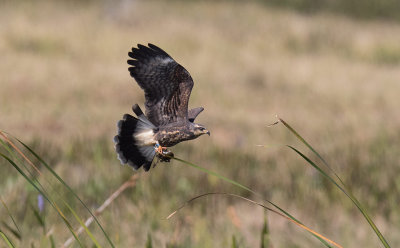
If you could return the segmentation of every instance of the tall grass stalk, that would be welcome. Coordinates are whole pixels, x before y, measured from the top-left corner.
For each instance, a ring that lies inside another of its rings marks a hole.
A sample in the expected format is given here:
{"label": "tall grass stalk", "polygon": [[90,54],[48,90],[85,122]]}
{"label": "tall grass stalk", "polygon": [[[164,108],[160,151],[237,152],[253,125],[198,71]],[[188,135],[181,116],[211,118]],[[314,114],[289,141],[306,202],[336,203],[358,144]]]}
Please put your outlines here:
{"label": "tall grass stalk", "polygon": [[[268,200],[263,199],[262,195],[247,187],[231,179],[225,177],[213,171],[204,168],[200,166],[190,162],[181,159],[173,156],[173,159],[190,166],[211,175],[215,176],[220,179],[234,185],[251,193],[278,209],[286,218],[288,218],[302,228],[310,232],[314,236],[322,242],[326,247],[332,247],[325,241],[327,241],[333,244],[337,247],[343,247],[336,243],[307,227],[294,217],[286,211],[274,203]],[[191,199],[186,203],[188,203],[205,195],[201,195]],[[167,219],[173,216],[177,212],[175,211],[169,215]],[[185,206],[187,204],[182,204],[181,208]],[[248,199],[243,197],[242,199]],[[258,205],[255,201],[254,203]],[[259,205],[262,206],[264,205]]]}
{"label": "tall grass stalk", "polygon": [[[7,225],[6,228],[10,230],[14,235],[15,236],[19,239],[21,239],[21,231],[14,218],[6,204],[0,196],[0,202],[1,200],[2,204],[6,210],[7,212],[7,214],[11,219],[13,223],[17,230],[15,230]],[[4,222],[3,224],[5,224]]]}
{"label": "tall grass stalk", "polygon": [[[83,226],[83,228],[91,239],[96,247],[99,248],[101,248],[100,244],[98,242],[94,236],[82,220],[69,204],[67,202],[63,200],[64,203],[71,212],[75,218],[79,223],[82,228]],[[78,232],[77,235],[79,235]]]}
{"label": "tall grass stalk", "polygon": [[[94,214],[95,216],[99,216],[118,196],[124,191],[128,188],[132,187],[136,185],[136,181],[139,177],[139,175],[138,174],[134,174],[113,193],[108,197],[100,207],[95,210]],[[86,228],[90,226],[90,225],[94,220],[94,216],[90,216],[85,222],[76,232],[78,235],[83,232]],[[69,247],[72,243],[74,241],[74,237],[72,236],[66,240],[63,245],[63,247]]]}
{"label": "tall grass stalk", "polygon": [[[0,143],[9,154],[9,156],[0,152],[0,156],[9,162],[26,180],[31,185],[48,201],[65,223],[72,235],[65,243],[63,247],[67,247],[75,240],[78,242],[79,246],[84,247],[78,237],[81,232],[85,231],[92,240],[96,247],[101,247],[93,234],[89,231],[88,226],[95,220],[111,246],[115,247],[97,219],[96,215],[100,214],[119,194],[127,188],[134,185],[139,174],[135,174],[115,192],[98,208],[94,214],[70,187],[55,172],[47,163],[28,146],[17,138],[14,138],[24,147],[69,191],[74,195],[86,209],[90,213],[91,217],[83,222],[74,209],[61,197],[62,202],[68,209],[79,223],[81,227],[75,233],[69,221],[61,210],[57,203],[41,184],[39,178],[43,177],[41,172],[38,168],[18,147],[18,146],[7,137],[4,132],[0,131]],[[293,128],[283,120],[278,117],[278,120],[310,150],[321,160],[323,165],[328,169],[328,173],[324,170],[320,166],[305,155],[298,149],[290,145],[286,145],[301,157],[309,164],[332,183],[349,198],[362,214],[376,234],[385,248],[390,247],[386,240],[365,209],[348,188],[344,182],[321,155]],[[320,240],[326,247],[331,247],[331,244],[337,247],[343,247],[306,226],[279,206],[268,200],[263,199],[278,210],[275,210],[255,201],[238,195],[226,193],[207,193],[193,198],[186,202],[166,218],[169,219],[190,202],[209,195],[226,195],[236,197],[262,207],[286,219],[307,231]],[[220,179],[253,194],[261,199],[262,195],[247,187],[240,183],[205,168],[179,158],[175,157],[173,159]],[[13,232],[13,228],[6,226],[19,240],[21,232],[14,218],[2,199],[0,199],[8,214],[11,218],[17,230]],[[14,245],[6,234],[0,229],[0,235],[9,247],[14,247]],[[25,165],[23,161],[29,164],[39,176],[35,176]],[[16,163],[19,163],[28,173],[27,175],[22,168]],[[24,161],[19,160],[17,155],[22,157]],[[53,187],[49,180],[46,178],[48,184]],[[334,177],[330,176],[329,173],[333,173]],[[14,162],[15,158],[19,162]]]}
{"label": "tall grass stalk", "polygon": [[232,244],[231,248],[239,248],[239,246],[235,235],[232,235]]}
{"label": "tall grass stalk", "polygon": [[29,152],[45,166],[58,181],[62,183],[62,184],[68,191],[72,193],[75,198],[80,202],[89,213],[93,219],[97,224],[100,228],[106,238],[108,242],[113,248],[115,247],[108,235],[105,231],[103,227],[93,213],[75,192],[71,188],[45,161],[36,153],[28,146],[20,140],[16,138],[15,138],[18,142],[24,146]]}
{"label": "tall grass stalk", "polygon": [[[230,193],[220,192],[209,192],[211,193],[207,193],[199,195],[187,201],[183,204],[177,209],[168,216],[167,219],[171,218],[173,216],[180,210],[190,203],[196,200],[207,196],[216,195],[222,195],[235,197],[261,207],[278,215],[286,219],[300,227],[309,232],[321,240],[321,238],[323,242],[327,247],[331,247],[330,245],[325,242],[325,240],[326,241],[334,245],[334,246],[342,248],[343,247],[339,244],[329,239],[308,227],[302,224],[296,220],[271,208],[270,208],[263,204],[242,196]],[[264,224],[262,235],[268,234],[267,233],[267,231],[265,221]]]}
{"label": "tall grass stalk", "polygon": [[[2,139],[1,144],[10,155],[15,158],[19,154],[39,175],[39,177],[33,175],[25,166],[23,162],[19,161],[20,166],[22,164],[25,169],[29,173],[30,177],[26,174],[16,162],[8,156],[0,152],[0,156],[7,160],[18,172],[21,175],[33,186],[56,211],[59,216],[60,216],[75,239],[82,248],[83,245],[78,238],[74,231],[70,222],[65,215],[61,210],[57,203],[52,197],[46,190],[39,181],[39,178],[43,174],[38,168],[10,139],[6,136],[4,132],[0,131],[0,135]],[[77,195],[44,161],[41,157],[36,154],[30,147],[26,145],[21,141],[17,139],[20,143],[34,155],[52,174],[52,175],[68,189],[72,192],[75,197],[78,198],[83,205],[86,206],[79,198]],[[112,247],[114,247],[111,241],[108,236],[104,231],[100,224],[99,224],[105,236],[108,240]],[[98,243],[94,237],[89,231],[87,233],[95,244]],[[49,186],[54,189],[54,187],[46,177],[45,179]],[[14,150],[13,152],[7,145],[8,143]],[[63,200],[64,205],[68,207],[67,203]],[[74,214],[73,209],[69,208],[70,211]],[[89,212],[93,215],[90,210],[86,207]],[[64,199],[61,195],[59,199]],[[58,193],[57,191],[53,190],[54,191]]]}
{"label": "tall grass stalk", "polygon": [[264,216],[264,220],[263,227],[261,233],[261,239],[260,248],[266,248],[270,247],[269,229],[267,216],[266,212]]}
{"label": "tall grass stalk", "polygon": [[365,209],[339,176],[326,161],[302,136],[293,128],[286,122],[278,117],[279,122],[280,122],[293,134],[315,154],[336,178],[338,182],[333,178],[319,166],[309,158],[298,150],[292,146],[288,145],[286,146],[288,147],[299,155],[321,174],[325,177],[347,196],[357,208],[359,210],[380,240],[384,247],[389,248],[391,247],[386,240]]}
{"label": "tall grass stalk", "polygon": [[11,241],[1,229],[0,231],[0,235],[4,241],[7,245],[9,247],[15,248],[13,247],[15,247],[13,243]]}
{"label": "tall grass stalk", "polygon": [[21,169],[16,163],[7,156],[0,152],[0,156],[4,158],[20,173],[39,193],[43,195],[43,196],[56,211],[72,234],[81,247],[83,247],[82,243],[80,241],[73,230],[72,226],[68,220],[55,201],[46,193],[39,187],[43,187],[35,181],[35,182],[28,177]]}

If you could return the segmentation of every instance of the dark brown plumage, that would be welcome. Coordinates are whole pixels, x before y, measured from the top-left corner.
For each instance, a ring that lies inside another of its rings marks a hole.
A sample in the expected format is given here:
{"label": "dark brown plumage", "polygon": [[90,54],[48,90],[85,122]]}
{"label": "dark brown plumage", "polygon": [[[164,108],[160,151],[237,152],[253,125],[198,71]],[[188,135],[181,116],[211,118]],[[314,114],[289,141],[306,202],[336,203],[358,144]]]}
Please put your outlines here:
{"label": "dark brown plumage", "polygon": [[188,110],[188,104],[192,88],[194,84],[189,72],[164,51],[155,45],[148,44],[148,47],[139,44],[137,48],[133,48],[128,54],[131,59],[128,60],[130,74],[144,91],[145,95],[145,116],[137,104],[133,106],[133,112],[136,114],[137,118],[127,114],[124,117],[118,124],[118,134],[114,139],[118,156],[122,164],[128,164],[137,169],[143,165],[146,171],[149,169],[157,150],[160,156],[163,156],[163,148],[157,147],[168,147],[173,146],[182,141],[194,139],[203,134],[210,133],[202,125],[194,123],[195,118],[203,111],[203,107]]}

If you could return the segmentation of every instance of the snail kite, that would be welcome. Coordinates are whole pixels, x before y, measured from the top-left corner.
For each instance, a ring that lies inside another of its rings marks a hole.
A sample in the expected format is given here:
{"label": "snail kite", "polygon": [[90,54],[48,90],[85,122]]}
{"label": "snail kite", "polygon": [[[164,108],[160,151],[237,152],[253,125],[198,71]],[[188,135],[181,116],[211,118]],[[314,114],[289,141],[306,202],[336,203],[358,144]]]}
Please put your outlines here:
{"label": "snail kite", "polygon": [[195,118],[204,110],[200,107],[188,110],[188,104],[191,91],[194,84],[189,72],[164,51],[158,47],[152,44],[148,44],[148,47],[138,44],[137,48],[133,48],[128,54],[131,59],[128,60],[130,74],[144,91],[145,95],[145,115],[137,104],[133,105],[132,109],[137,117],[127,114],[118,123],[118,134],[114,138],[115,145],[118,157],[122,164],[127,164],[138,170],[142,165],[145,171],[149,170],[153,160],[156,155],[162,161],[169,161],[173,154],[165,147],[171,147],[183,141],[194,139],[204,134],[210,135],[210,132],[201,124],[194,123]]}

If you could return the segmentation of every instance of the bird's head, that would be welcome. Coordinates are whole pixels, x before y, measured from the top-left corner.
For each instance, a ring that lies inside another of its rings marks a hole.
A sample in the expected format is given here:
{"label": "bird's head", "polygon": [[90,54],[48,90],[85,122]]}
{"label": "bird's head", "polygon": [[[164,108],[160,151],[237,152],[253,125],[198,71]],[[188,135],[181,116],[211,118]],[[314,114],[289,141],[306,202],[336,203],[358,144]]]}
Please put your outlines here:
{"label": "bird's head", "polygon": [[210,137],[210,133],[203,125],[195,123],[192,123],[191,127],[193,132],[196,137],[200,136],[204,134],[208,134]]}

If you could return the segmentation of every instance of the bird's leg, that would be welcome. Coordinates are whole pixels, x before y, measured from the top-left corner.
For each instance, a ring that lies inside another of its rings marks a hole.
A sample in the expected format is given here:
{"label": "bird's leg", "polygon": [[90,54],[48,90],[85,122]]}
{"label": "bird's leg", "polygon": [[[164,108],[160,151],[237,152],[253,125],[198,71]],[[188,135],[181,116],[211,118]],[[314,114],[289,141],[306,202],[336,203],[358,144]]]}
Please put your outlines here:
{"label": "bird's leg", "polygon": [[154,149],[155,147],[156,152],[162,155],[164,154],[162,153],[168,149],[165,147],[160,146],[158,142],[156,143]]}
{"label": "bird's leg", "polygon": [[170,162],[171,158],[175,157],[174,156],[174,154],[165,147],[160,146],[159,143],[156,143],[154,147],[155,151],[157,152],[157,156],[160,160],[162,162]]}

